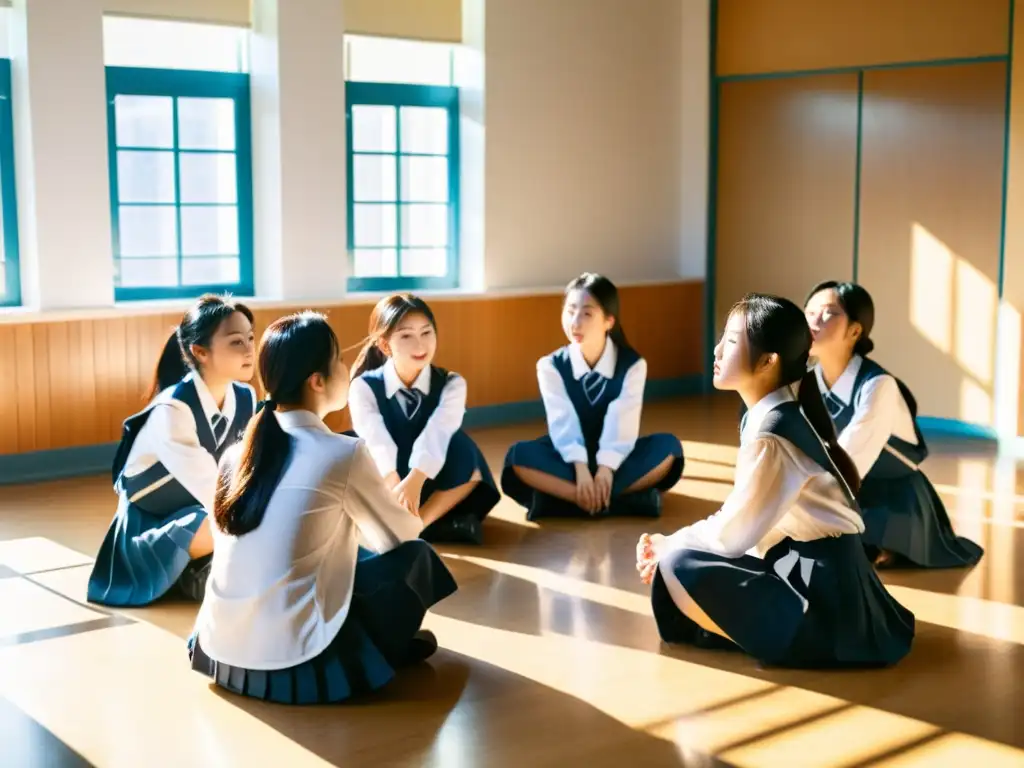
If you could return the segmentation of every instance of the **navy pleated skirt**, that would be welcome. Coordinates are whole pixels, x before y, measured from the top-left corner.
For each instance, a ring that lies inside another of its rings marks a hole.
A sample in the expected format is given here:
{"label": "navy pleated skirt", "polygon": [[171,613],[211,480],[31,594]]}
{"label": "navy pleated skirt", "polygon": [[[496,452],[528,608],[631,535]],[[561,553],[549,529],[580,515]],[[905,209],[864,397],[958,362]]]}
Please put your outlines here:
{"label": "navy pleated skirt", "polygon": [[168,594],[177,586],[176,595],[202,600],[202,592],[194,594],[193,583],[205,586],[205,580],[192,578],[181,579],[194,570],[208,566],[207,558],[193,563],[188,551],[193,538],[207,515],[201,505],[188,506],[165,515],[156,515],[128,502],[122,493],[118,509],[101,546],[88,582],[87,599],[92,602],[117,607],[137,607],[149,604]]}
{"label": "navy pleated skirt", "polygon": [[396,670],[415,660],[412,650],[414,639],[429,608],[457,590],[453,576],[428,543],[418,540],[405,543],[381,556],[360,549],[355,576],[354,592],[348,617],[331,643],[316,657],[290,668],[275,670],[251,670],[217,662],[206,655],[196,634],[189,637],[188,648],[192,668],[211,677],[218,686],[237,694],[282,704],[309,705],[339,702],[380,689],[395,677]]}
{"label": "navy pleated skirt", "polygon": [[[613,476],[612,496],[613,502],[605,514],[644,517],[658,517],[660,513],[660,498],[658,493],[669,489],[676,484],[682,475],[684,463],[682,445],[678,438],[668,432],[639,437],[632,452],[627,456]],[[576,505],[546,496],[525,484],[514,471],[516,466],[535,470],[572,483],[576,482],[575,466],[564,461],[548,435],[537,439],[515,443],[508,450],[501,478],[501,486],[505,494],[527,509],[530,520],[546,517],[591,517]],[[669,457],[674,459],[666,477],[653,488],[636,493],[624,494],[625,490],[649,473]],[[588,451],[591,472],[596,472],[596,446]]]}
{"label": "navy pleated skirt", "polygon": [[878,479],[868,477],[862,483],[858,499],[861,507],[866,529],[863,538],[871,554],[883,550],[899,556],[893,565],[906,564],[927,568],[951,568],[975,565],[984,554],[984,549],[974,542],[955,533],[944,505],[928,478],[919,470],[901,477]]}
{"label": "navy pleated skirt", "polygon": [[[915,633],[915,616],[888,593],[865,554],[862,538],[856,534],[802,542],[786,539],[771,548],[764,559],[748,555],[733,559],[689,549],[669,553],[661,562],[653,584],[652,607],[662,639],[666,642],[744,651],[766,665],[799,668],[875,667],[895,664],[909,652]],[[672,598],[663,574],[667,569],[711,620],[735,642],[704,630],[682,613]]]}
{"label": "navy pleated skirt", "polygon": [[436,491],[452,490],[468,483],[476,472],[480,474],[480,480],[471,493],[444,516],[425,528],[422,534],[424,540],[436,542],[479,543],[479,525],[501,499],[496,482],[483,454],[473,439],[460,428],[453,436],[449,444],[445,463],[435,478],[424,483],[421,499],[421,506]]}

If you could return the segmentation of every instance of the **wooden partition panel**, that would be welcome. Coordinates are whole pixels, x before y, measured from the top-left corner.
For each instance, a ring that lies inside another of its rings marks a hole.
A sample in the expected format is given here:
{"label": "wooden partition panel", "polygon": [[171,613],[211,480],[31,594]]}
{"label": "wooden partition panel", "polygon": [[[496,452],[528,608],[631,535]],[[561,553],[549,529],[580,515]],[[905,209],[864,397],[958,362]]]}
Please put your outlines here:
{"label": "wooden partition panel", "polygon": [[715,270],[715,331],[719,333],[729,306],[750,291],[777,293],[799,302],[808,288],[819,279],[849,279],[852,268],[857,118],[857,75],[841,75],[726,82],[720,85]]}
{"label": "wooden partition panel", "polygon": [[718,0],[716,73],[724,75],[810,70],[999,55],[1008,54],[1010,0]]}
{"label": "wooden partition panel", "polygon": [[864,82],[859,269],[859,281],[872,293],[876,306],[876,358],[904,380],[915,393],[922,413],[992,426],[1005,112],[1006,64],[993,63],[866,72]]}
{"label": "wooden partition panel", "polygon": [[[131,315],[113,318],[0,324],[0,454],[104,443],[118,440],[122,420],[143,406],[142,398],[159,352],[180,314]],[[493,405],[538,399],[535,360],[565,342],[560,325],[560,295],[431,300],[439,328],[438,364],[464,374],[469,384],[468,406]],[[702,373],[702,282],[690,282],[622,288],[622,323],[632,342],[648,360],[650,379],[667,379]],[[343,346],[356,345],[366,334],[370,305],[350,304],[319,308],[327,312]],[[304,307],[257,310],[257,336],[276,318]],[[335,428],[347,428],[347,415],[337,415],[330,423]],[[354,349],[345,356],[350,363],[355,357]]]}

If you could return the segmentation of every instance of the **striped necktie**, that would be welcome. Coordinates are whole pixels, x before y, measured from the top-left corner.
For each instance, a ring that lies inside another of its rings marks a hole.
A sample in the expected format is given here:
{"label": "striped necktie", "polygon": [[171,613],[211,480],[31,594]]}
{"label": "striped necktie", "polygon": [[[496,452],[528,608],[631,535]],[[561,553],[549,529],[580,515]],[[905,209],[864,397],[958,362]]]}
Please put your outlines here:
{"label": "striped necktie", "polygon": [[846,408],[846,404],[830,391],[825,394],[823,398],[827,409],[832,419],[834,420],[838,418]]}
{"label": "striped necktie", "polygon": [[399,401],[406,418],[410,420],[416,415],[422,403],[423,396],[422,392],[417,389],[402,389],[397,392],[400,397]]}
{"label": "striped necktie", "polygon": [[216,444],[218,447],[222,442],[227,432],[228,422],[226,418],[220,413],[216,413],[211,420],[212,429]]}
{"label": "striped necktie", "polygon": [[584,393],[591,405],[595,406],[603,395],[606,389],[607,381],[601,374],[594,371],[590,371],[582,377],[581,381]]}

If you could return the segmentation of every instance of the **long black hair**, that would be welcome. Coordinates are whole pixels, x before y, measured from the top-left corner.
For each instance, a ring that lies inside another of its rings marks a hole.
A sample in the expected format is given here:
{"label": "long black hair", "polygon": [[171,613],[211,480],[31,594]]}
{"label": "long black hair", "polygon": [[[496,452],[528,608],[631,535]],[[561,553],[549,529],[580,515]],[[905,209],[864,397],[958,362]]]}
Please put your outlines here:
{"label": "long black hair", "polygon": [[408,293],[390,295],[380,300],[371,312],[368,333],[352,368],[351,378],[355,379],[363,373],[377,369],[385,364],[387,357],[380,348],[380,342],[389,338],[407,315],[414,313],[422,313],[437,332],[437,324],[431,309],[423,299]]}
{"label": "long black hair", "polygon": [[250,309],[229,296],[220,296],[213,294],[204,294],[184,314],[179,324],[171,333],[164,346],[155,368],[153,378],[144,399],[150,401],[165,389],[177,383],[190,371],[198,369],[198,363],[192,351],[192,346],[208,347],[214,335],[221,324],[236,312],[243,314],[252,325],[254,317]]}
{"label": "long black hair", "polygon": [[613,282],[606,277],[597,273],[585,272],[578,277],[569,282],[564,291],[565,298],[574,290],[581,290],[589,294],[600,307],[605,315],[614,317],[615,321],[608,335],[618,348],[631,348],[621,322],[619,293]]}
{"label": "long black hair", "polygon": [[746,296],[732,308],[732,312],[742,312],[745,319],[746,335],[750,351],[750,363],[752,368],[764,354],[777,354],[780,364],[779,387],[799,384],[798,401],[807,419],[825,447],[831,462],[830,472],[856,496],[860,487],[860,478],[854,462],[838,442],[834,425],[822,399],[814,370],[807,370],[812,337],[803,311],[795,304],[787,299],[772,295],[752,293]]}
{"label": "long black hair", "polygon": [[262,521],[267,505],[284,469],[291,447],[289,437],[280,425],[275,414],[278,405],[301,406],[308,377],[318,373],[328,379],[340,350],[338,340],[323,314],[307,311],[280,318],[270,325],[261,338],[258,354],[260,376],[268,397],[260,411],[250,420],[239,448],[239,458],[229,475],[222,474],[215,494],[214,519],[219,528],[228,534],[240,536],[258,527]]}
{"label": "long black hair", "polygon": [[819,283],[810,291],[804,303],[805,307],[812,297],[821,291],[832,290],[836,293],[837,300],[850,322],[857,322],[861,327],[862,331],[855,344],[853,353],[864,357],[868,356],[874,349],[874,342],[868,337],[873,328],[875,311],[873,301],[868,291],[858,284],[847,281],[843,282],[830,280]]}

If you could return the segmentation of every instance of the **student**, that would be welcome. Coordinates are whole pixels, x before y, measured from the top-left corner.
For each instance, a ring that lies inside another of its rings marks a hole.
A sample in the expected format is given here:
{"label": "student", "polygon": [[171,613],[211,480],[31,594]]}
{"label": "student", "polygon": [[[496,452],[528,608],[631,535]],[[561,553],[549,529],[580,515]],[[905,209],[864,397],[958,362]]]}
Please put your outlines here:
{"label": "student", "polygon": [[647,368],[646,361],[629,345],[619,319],[619,299],[617,289],[607,277],[586,272],[569,283],[565,291],[561,326],[570,343],[537,362],[537,375],[548,427],[548,436],[514,444],[507,453],[502,479],[502,491],[528,510],[528,520],[554,516],[584,517],[607,514],[659,517],[661,508],[661,492],[674,486],[683,472],[682,443],[672,434],[639,435]]}
{"label": "student", "polygon": [[466,409],[467,385],[460,375],[432,365],[437,346],[437,325],[431,310],[422,299],[408,294],[395,294],[380,301],[371,313],[369,335],[354,365],[349,401],[354,434],[366,440],[367,446],[387,484],[404,507],[421,518],[425,527],[422,538],[435,542],[481,543],[483,520],[501,498],[493,476],[477,444],[461,429]]}
{"label": "student", "polygon": [[134,607],[146,605],[169,593],[197,601],[202,599],[213,545],[207,514],[212,509],[217,473],[217,463],[222,453],[239,440],[255,409],[255,393],[247,383],[254,374],[253,315],[247,307],[228,298],[205,294],[187,311],[162,351],[144,410],[126,420],[112,470],[112,479],[119,498],[118,507],[98,554],[87,587],[87,600],[111,606]]}
{"label": "student", "polygon": [[920,467],[929,451],[916,421],[918,404],[906,385],[868,357],[875,346],[870,337],[874,319],[874,304],[867,290],[853,283],[830,281],[814,286],[804,307],[813,338],[811,354],[818,359],[815,368],[817,383],[839,435],[839,443],[851,457],[863,478],[858,498],[866,526],[864,540],[879,567],[906,564],[930,568],[957,567],[977,564],[984,550],[970,540],[956,535],[942,501]]}
{"label": "student", "polygon": [[[348,375],[336,336],[322,314],[307,311],[276,320],[260,341],[259,370],[269,396],[246,432],[243,442],[223,458],[214,509],[214,554],[207,592],[188,646],[192,668],[213,678],[217,685],[238,694],[285,704],[332,703],[380,688],[394,677],[397,668],[427,659],[438,648],[434,634],[420,628],[428,608],[457,590],[453,578],[429,544],[417,539],[423,523],[400,504],[387,489],[364,440],[333,433],[322,421],[327,414],[344,408],[349,388]],[[359,549],[360,533],[373,551]]]}
{"label": "student", "polygon": [[[715,353],[714,384],[717,389],[737,391],[749,409],[743,421],[734,487],[718,513],[667,536],[643,534],[637,546],[637,567],[645,583],[653,583],[652,606],[662,640],[713,648],[740,649],[764,664],[791,667],[856,667],[894,664],[910,650],[915,630],[915,617],[888,594],[865,554],[860,536],[864,527],[854,499],[860,481],[853,464],[838,443],[811,372],[806,371],[811,340],[804,314],[794,303],[772,296],[751,294],[734,307]],[[799,383],[799,395],[795,398],[790,387]]]}

